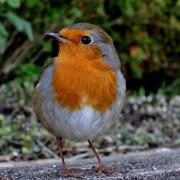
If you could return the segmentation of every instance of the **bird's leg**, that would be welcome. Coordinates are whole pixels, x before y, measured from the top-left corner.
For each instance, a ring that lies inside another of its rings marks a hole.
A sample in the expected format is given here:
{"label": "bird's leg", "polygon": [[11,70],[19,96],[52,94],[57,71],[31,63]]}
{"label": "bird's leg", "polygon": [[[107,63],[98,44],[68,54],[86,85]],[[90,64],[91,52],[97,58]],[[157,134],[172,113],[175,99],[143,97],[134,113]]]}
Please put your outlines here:
{"label": "bird's leg", "polygon": [[63,143],[62,138],[57,138],[57,142],[59,150],[60,156],[61,156],[62,164],[63,171],[66,170],[67,170],[67,168],[64,160],[63,151]]}
{"label": "bird's leg", "polygon": [[82,173],[78,173],[70,172],[70,171],[67,167],[64,160],[63,151],[63,143],[62,138],[57,138],[57,143],[59,148],[59,152],[61,157],[62,163],[62,170],[60,171],[60,175],[64,177],[77,177],[77,178],[82,176]]}
{"label": "bird's leg", "polygon": [[112,174],[112,171],[106,168],[99,155],[96,151],[93,145],[90,140],[88,140],[90,147],[95,155],[98,161],[99,166],[97,170],[99,173],[104,173],[110,175]]}

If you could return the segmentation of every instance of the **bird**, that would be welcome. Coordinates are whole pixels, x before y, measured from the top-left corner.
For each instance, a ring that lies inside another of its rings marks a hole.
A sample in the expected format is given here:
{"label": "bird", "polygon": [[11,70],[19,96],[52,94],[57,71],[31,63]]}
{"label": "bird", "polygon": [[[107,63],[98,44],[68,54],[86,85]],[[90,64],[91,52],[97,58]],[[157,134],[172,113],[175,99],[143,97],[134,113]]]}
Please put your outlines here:
{"label": "bird", "polygon": [[88,141],[89,145],[96,157],[99,165],[97,169],[98,173],[104,173],[111,174],[111,171],[107,168],[94,147],[91,141],[100,134],[109,129],[118,118],[121,111],[124,105],[126,93],[126,82],[121,70],[120,61],[112,39],[110,35],[98,26],[90,23],[78,23],[61,28],[59,32],[49,32],[45,35],[51,38],[57,43],[59,50],[57,57],[55,57],[51,63],[44,67],[35,84],[33,95],[33,102],[35,114],[42,124],[50,133],[56,137],[60,155],[62,160],[62,168],[60,171],[60,176],[69,177],[78,177],[77,173],[74,173],[66,166],[63,154],[63,140],[67,139],[80,142],[84,141]]}

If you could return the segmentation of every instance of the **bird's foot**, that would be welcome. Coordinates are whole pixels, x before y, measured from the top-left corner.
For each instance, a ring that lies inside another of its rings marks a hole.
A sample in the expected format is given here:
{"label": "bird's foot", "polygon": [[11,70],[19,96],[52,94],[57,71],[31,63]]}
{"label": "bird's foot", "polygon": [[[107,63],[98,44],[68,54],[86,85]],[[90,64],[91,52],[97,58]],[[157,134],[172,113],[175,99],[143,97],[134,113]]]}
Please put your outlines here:
{"label": "bird's foot", "polygon": [[[112,170],[108,169],[105,165],[101,164],[97,169],[96,167],[96,172],[101,173],[107,174],[108,175],[112,175],[113,174]],[[94,166],[93,168],[95,168]]]}
{"label": "bird's foot", "polygon": [[64,169],[59,172],[60,176],[65,177],[71,177],[80,178],[84,175],[83,174],[82,172],[72,172],[67,168],[62,168]]}

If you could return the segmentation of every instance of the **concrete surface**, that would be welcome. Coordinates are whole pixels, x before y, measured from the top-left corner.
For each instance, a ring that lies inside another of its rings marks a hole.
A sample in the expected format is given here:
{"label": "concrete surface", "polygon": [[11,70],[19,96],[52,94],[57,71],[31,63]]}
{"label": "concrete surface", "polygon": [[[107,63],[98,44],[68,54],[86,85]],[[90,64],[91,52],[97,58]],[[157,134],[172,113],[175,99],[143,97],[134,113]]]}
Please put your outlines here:
{"label": "concrete surface", "polygon": [[[113,171],[113,175],[109,176],[102,174],[96,173],[92,167],[92,166],[97,164],[95,159],[87,159],[72,161],[72,159],[67,160],[67,164],[73,171],[84,172],[82,179],[109,179],[132,180],[180,180],[180,148],[176,149],[170,149],[162,148],[160,149],[143,152],[124,154],[126,155],[114,155],[104,158],[105,164]],[[64,179],[59,176],[58,173],[60,166],[60,160],[44,160],[40,161],[23,162],[15,163],[17,162],[0,163],[0,180],[45,180]],[[67,178],[70,179],[76,179],[74,178]]]}

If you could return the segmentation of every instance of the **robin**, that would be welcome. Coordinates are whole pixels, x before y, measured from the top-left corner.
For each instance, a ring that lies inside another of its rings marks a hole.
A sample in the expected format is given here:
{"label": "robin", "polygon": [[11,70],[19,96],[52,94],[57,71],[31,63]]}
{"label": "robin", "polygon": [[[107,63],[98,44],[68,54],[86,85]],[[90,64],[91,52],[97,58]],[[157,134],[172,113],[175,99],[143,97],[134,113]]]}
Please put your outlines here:
{"label": "robin", "polygon": [[111,37],[102,29],[95,25],[87,23],[77,23],[64,28],[57,33],[50,32],[45,34],[54,39],[59,44],[59,51],[58,55],[53,62],[46,66],[42,72],[35,86],[34,95],[34,109],[37,116],[46,129],[56,137],[62,162],[62,169],[59,174],[62,176],[78,176],[69,170],[65,164],[63,153],[63,139],[69,139],[79,141],[88,141],[90,147],[96,156],[99,165],[98,172],[104,173],[108,173],[110,172],[105,166],[92,144],[91,141],[94,138],[100,133],[109,128],[117,118],[124,104],[126,85],[125,80],[120,69],[120,62]]}

